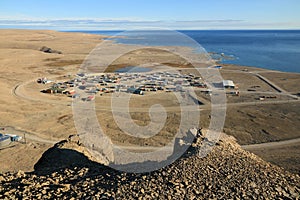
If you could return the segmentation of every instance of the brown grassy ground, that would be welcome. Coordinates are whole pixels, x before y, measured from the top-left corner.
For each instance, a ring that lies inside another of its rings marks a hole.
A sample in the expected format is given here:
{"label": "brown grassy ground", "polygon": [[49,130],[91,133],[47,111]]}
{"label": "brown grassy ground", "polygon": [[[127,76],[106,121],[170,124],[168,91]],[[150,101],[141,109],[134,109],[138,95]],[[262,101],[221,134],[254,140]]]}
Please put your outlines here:
{"label": "brown grassy ground", "polygon": [[299,133],[300,125],[300,108],[299,103],[290,103],[288,104],[276,104],[245,106],[231,106],[227,108],[227,113],[225,127],[224,126],[225,133],[235,136],[240,144],[262,143],[266,142],[283,140],[296,138],[300,136],[300,131]]}
{"label": "brown grassy ground", "polygon": [[296,143],[292,145],[279,146],[281,148],[275,147],[262,148],[254,150],[248,150],[251,152],[259,156],[265,160],[272,163],[280,166],[294,173],[300,174],[300,147],[299,149],[300,143]]}
{"label": "brown grassy ground", "polygon": [[[48,87],[44,85],[39,85],[33,82],[23,85],[28,81],[43,77],[60,76],[62,80],[64,75],[73,74],[77,72],[82,61],[91,50],[100,42],[101,36],[78,33],[66,33],[51,31],[0,30],[0,83],[1,87],[0,94],[0,127],[12,126],[21,131],[46,140],[59,140],[67,138],[71,134],[76,133],[72,116],[71,100],[62,96],[53,96],[41,93],[39,91]],[[277,140],[281,140],[299,137],[300,119],[299,103],[285,104],[229,107],[227,113],[225,132],[235,136],[241,144],[258,143]],[[42,142],[28,140],[27,144],[19,144],[14,147],[1,150],[0,161],[5,160],[5,164],[0,164],[0,171],[16,170],[20,169],[31,170],[36,161],[50,145]],[[124,139],[114,122],[104,128],[117,144],[133,144],[142,143],[146,145],[155,145],[160,146],[170,139],[176,130],[179,116],[174,110],[169,116],[167,125],[161,134],[151,140],[141,141],[128,137]],[[240,70],[246,68],[250,71],[264,70],[256,68],[227,65],[223,69],[235,70],[235,73],[225,72],[221,72],[224,78],[235,80],[241,90],[246,90],[253,85],[261,85],[257,90],[261,92],[273,91],[270,87],[252,75],[247,74]],[[150,59],[142,52],[133,52],[133,54],[121,59],[115,63],[118,68],[123,64],[137,64],[150,62],[154,55],[159,56],[158,60],[174,66],[174,63],[168,54],[153,52]],[[283,73],[264,72],[263,75],[288,91],[296,92],[299,87],[298,75]],[[149,118],[148,113],[132,112],[131,115],[138,125],[146,125]],[[209,123],[209,110],[203,110],[201,114],[201,126],[207,127]],[[39,51],[42,46],[47,46],[56,50],[62,51],[62,54],[50,54]],[[107,124],[112,121],[111,115],[107,112],[102,111],[99,119]],[[156,100],[169,106],[173,103],[165,96],[156,96]],[[18,92],[24,96],[16,96],[13,91],[17,85],[22,85]],[[267,152],[265,158],[273,162],[280,160],[279,156],[269,158]],[[295,152],[296,147],[285,147],[285,153]],[[188,64],[178,60],[177,66]],[[230,102],[240,101],[234,98],[229,98]],[[183,73],[191,71],[188,69],[182,69]],[[287,168],[289,162],[282,161]],[[126,48],[126,45],[120,45],[120,48]],[[141,101],[131,102],[136,104]],[[209,100],[207,96],[202,97]],[[299,159],[295,157],[289,159]],[[104,96],[101,101],[105,100]],[[106,52],[109,54],[114,52]]]}
{"label": "brown grassy ground", "polygon": [[300,93],[299,82],[300,84],[300,73],[290,73],[272,72],[265,72],[260,74],[262,74],[262,75],[276,83],[278,86],[287,91],[295,94]]}

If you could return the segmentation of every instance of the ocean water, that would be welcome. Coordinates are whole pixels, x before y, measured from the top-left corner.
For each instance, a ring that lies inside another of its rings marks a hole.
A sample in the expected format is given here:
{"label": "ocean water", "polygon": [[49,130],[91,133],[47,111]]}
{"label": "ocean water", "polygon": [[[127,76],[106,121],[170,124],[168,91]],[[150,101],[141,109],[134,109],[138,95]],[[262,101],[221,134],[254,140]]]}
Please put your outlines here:
{"label": "ocean water", "polygon": [[182,30],[177,32],[179,32],[188,36],[186,40],[181,38],[182,39],[178,41],[176,37],[173,38],[163,32],[149,31],[135,34],[119,31],[77,31],[87,33],[109,35],[123,35],[128,37],[115,39],[117,43],[132,44],[161,45],[172,45],[189,46],[190,43],[189,38],[191,38],[201,45],[207,52],[214,52],[218,54],[223,54],[230,57],[232,59],[223,59],[220,63],[225,63],[250,66],[258,67],[275,70],[290,72],[296,72],[300,73],[300,30],[220,30]]}

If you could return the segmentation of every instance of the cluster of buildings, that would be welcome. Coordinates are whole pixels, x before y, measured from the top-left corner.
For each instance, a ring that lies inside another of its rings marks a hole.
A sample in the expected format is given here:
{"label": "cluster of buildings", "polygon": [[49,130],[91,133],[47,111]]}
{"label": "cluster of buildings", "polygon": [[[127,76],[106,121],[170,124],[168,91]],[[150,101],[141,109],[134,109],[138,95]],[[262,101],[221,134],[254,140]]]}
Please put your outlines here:
{"label": "cluster of buildings", "polygon": [[64,94],[75,99],[80,97],[84,100],[88,101],[93,100],[95,95],[99,92],[101,96],[105,93],[121,92],[125,92],[142,95],[146,92],[150,92],[163,91],[167,92],[174,91],[183,91],[185,87],[191,87],[205,88],[207,87],[200,76],[196,76],[193,74],[183,74],[168,72],[150,72],[146,73],[112,73],[90,74],[77,74],[73,79],[66,81],[54,83],[48,88],[42,91],[42,92],[46,93],[57,94],[57,93]]}
{"label": "cluster of buildings", "polygon": [[150,73],[146,73],[142,74],[137,73],[129,74],[121,74],[121,78],[120,81],[121,85],[121,89],[125,87],[127,92],[132,92],[133,91],[138,94],[142,94],[145,92],[152,91],[156,92],[157,91],[164,91],[168,92],[173,91],[184,91],[184,88],[191,87],[191,86],[196,87],[206,88],[206,84],[202,80],[201,76],[196,76],[193,74],[185,74],[185,75],[177,73],[171,72],[154,72]]}
{"label": "cluster of buildings", "polygon": [[54,83],[48,88],[44,90],[42,90],[43,93],[60,94],[65,94],[72,97],[76,92],[75,91],[75,84],[74,80],[69,80],[71,81],[60,82]]}
{"label": "cluster of buildings", "polygon": [[[189,74],[181,74],[177,72],[158,71],[160,72],[131,73],[108,73],[88,74],[78,73],[73,79],[61,82],[54,83],[48,88],[41,92],[54,94],[58,93],[66,95],[73,98],[80,98],[85,101],[90,101],[94,100],[96,93],[102,95],[106,93],[122,92],[143,95],[147,92],[155,92],[159,91],[172,92],[176,92],[185,91],[188,87],[201,88],[201,91],[205,93],[210,94],[212,90],[208,90],[206,85],[200,76],[197,76],[191,73]],[[232,89],[236,88],[235,84],[230,80],[223,80],[223,87]]]}

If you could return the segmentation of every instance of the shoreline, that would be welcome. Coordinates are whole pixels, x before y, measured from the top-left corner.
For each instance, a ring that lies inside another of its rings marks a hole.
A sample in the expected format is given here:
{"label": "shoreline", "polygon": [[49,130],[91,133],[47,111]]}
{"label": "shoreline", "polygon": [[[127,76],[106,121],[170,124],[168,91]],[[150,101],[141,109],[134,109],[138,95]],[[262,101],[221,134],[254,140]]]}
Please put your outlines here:
{"label": "shoreline", "polygon": [[[120,36],[114,37],[116,36],[102,34],[94,33],[89,33],[88,34],[89,30],[60,30],[42,29],[17,29],[19,28],[14,29],[2,28],[4,29],[0,29],[0,32],[5,31],[13,31],[38,32],[43,32],[43,31],[47,32],[66,33],[78,34],[95,37],[93,36],[98,36],[105,41],[105,39],[110,38],[115,38],[122,37],[124,36]],[[256,66],[239,64],[226,63],[218,62],[219,61],[213,59],[216,63],[216,65],[232,66],[237,67],[248,68],[265,71],[268,72],[289,73],[294,74],[300,74],[300,70],[299,72],[289,71],[283,71],[274,69],[270,69]],[[258,29],[260,30],[190,30],[193,31],[244,31],[300,31],[300,29],[277,30],[278,29],[266,30],[261,29],[263,30]],[[111,41],[115,44],[134,46],[144,46],[142,45],[132,44],[120,43],[114,40],[108,40]],[[104,31],[111,32],[118,31],[123,32],[119,30],[90,30],[92,32],[106,32]],[[209,51],[208,54],[223,54],[212,51]],[[192,47],[184,46],[173,46],[176,47],[181,47],[190,49]],[[149,47],[164,47],[162,46],[150,45]],[[174,30],[177,31],[191,31],[189,30]]]}
{"label": "shoreline", "polygon": [[[220,58],[225,59],[224,61],[218,62],[218,64],[225,65],[233,65],[250,67],[259,68],[267,70],[284,72],[289,73],[300,73],[300,70],[293,70],[275,69],[271,67],[271,68],[265,67],[269,65],[272,66],[272,64],[265,63],[259,66],[257,65],[248,65],[245,63],[235,63],[236,59],[237,60],[236,56],[241,57],[239,55],[235,55],[233,58],[232,55],[222,53],[220,48],[220,52],[213,50],[215,51],[208,51],[207,49],[207,53],[211,55],[216,55]],[[62,31],[65,32],[73,32],[78,33],[78,32],[91,34],[94,35],[101,35],[102,33],[109,32],[114,32],[118,34],[123,32],[120,30],[103,30],[105,31],[99,30],[75,30],[73,31]],[[236,32],[240,31],[242,32],[246,31],[246,32],[250,31],[251,33],[251,30],[175,30],[173,31],[178,31],[182,34],[184,34],[188,37],[192,38],[193,40],[195,39],[184,32],[192,31],[199,32],[205,31],[220,32],[224,31],[227,32]],[[300,30],[252,30],[253,32],[257,31],[261,32],[284,31],[300,31]],[[137,44],[131,44],[130,42],[114,41],[118,44],[133,45],[139,45]],[[195,42],[199,43],[203,48],[202,44],[197,41]],[[188,46],[182,45],[182,47],[186,47]],[[280,68],[284,68],[283,64]],[[158,45],[152,45],[155,46],[160,46]],[[205,50],[208,48],[206,46]],[[229,61],[231,60],[234,62]]]}
{"label": "shoreline", "polygon": [[[80,65],[89,53],[105,36],[77,33],[63,33],[55,31],[11,30],[0,30],[0,38],[2,42],[0,46],[0,67],[1,74],[0,83],[4,88],[0,91],[1,101],[0,108],[2,115],[7,117],[0,122],[0,127],[12,126],[24,131],[36,133],[40,137],[46,140],[53,138],[64,139],[76,132],[69,103],[53,104],[49,99],[65,101],[60,97],[42,95],[39,91],[46,88],[33,82],[33,83],[20,88],[20,91],[32,98],[25,99],[14,96],[12,91],[15,86],[42,77],[63,76],[76,73]],[[254,67],[231,65],[226,64],[220,71],[224,79],[230,79],[239,84],[242,96],[238,98],[229,96],[227,101],[230,105],[228,109],[226,127],[226,133],[239,138],[239,144],[249,144],[282,140],[299,137],[297,133],[299,112],[298,103],[270,104],[239,106],[234,106],[235,103],[251,101],[259,95],[276,92],[266,84],[261,82],[253,75],[247,72],[261,73],[268,79],[273,81],[287,92],[298,93],[300,74],[269,70]],[[1,150],[2,156],[8,160],[2,169],[17,169],[23,166],[30,167],[41,154],[48,149],[49,145],[33,141],[26,145],[18,145],[12,149]],[[43,45],[62,52],[62,54],[44,53],[39,50]],[[260,84],[260,88],[256,88],[257,94],[247,90]],[[141,52],[136,52],[141,63],[146,57],[141,57]],[[25,154],[24,160],[19,154],[14,155],[14,151]],[[280,94],[277,101],[286,101]],[[34,156],[26,161],[26,154]],[[186,73],[190,73],[189,69],[181,68]],[[40,99],[44,101],[31,101],[30,99]],[[119,48],[127,48],[122,43]],[[107,52],[108,55],[114,52]]]}

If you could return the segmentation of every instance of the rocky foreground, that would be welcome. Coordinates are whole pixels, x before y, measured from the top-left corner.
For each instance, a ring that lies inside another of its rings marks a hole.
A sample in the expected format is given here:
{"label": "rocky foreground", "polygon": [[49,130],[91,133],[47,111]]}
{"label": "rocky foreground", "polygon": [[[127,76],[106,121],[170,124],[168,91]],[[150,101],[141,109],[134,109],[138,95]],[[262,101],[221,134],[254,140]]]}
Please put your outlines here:
{"label": "rocky foreground", "polygon": [[[224,136],[223,137],[208,156],[201,158],[197,154],[200,145],[204,137],[199,138],[197,142],[179,159],[169,166],[153,172],[145,174],[133,174],[117,171],[106,166],[89,160],[85,155],[76,151],[64,148],[65,145],[60,144],[55,146],[47,151],[36,165],[34,172],[27,173],[20,171],[17,173],[6,173],[0,175],[0,199],[209,199],[207,198],[217,199],[299,199],[300,195],[300,176],[284,171],[283,169],[266,162],[254,155],[241,149],[232,137]],[[76,145],[73,141],[63,141],[72,147],[72,142]]]}

